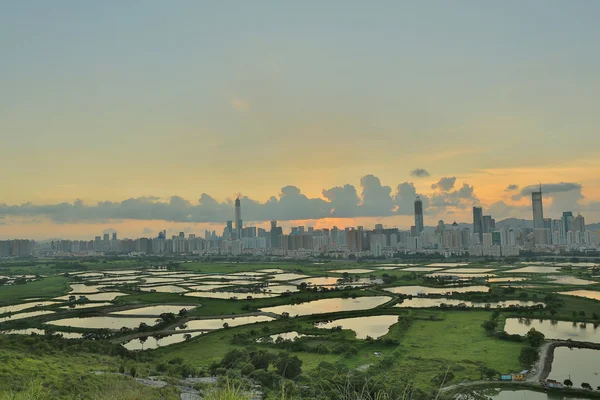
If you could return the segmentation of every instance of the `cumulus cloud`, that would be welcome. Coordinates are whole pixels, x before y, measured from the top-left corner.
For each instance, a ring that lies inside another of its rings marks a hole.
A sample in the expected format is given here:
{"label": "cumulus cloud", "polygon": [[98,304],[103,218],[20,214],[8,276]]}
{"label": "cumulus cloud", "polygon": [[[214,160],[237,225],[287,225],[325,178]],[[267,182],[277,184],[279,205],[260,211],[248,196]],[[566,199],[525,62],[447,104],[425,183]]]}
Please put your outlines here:
{"label": "cumulus cloud", "polygon": [[410,175],[414,177],[429,177],[430,175],[430,173],[425,169],[420,168],[416,168],[410,172]]}
{"label": "cumulus cloud", "polygon": [[507,191],[514,191],[518,189],[520,187],[516,184],[509,184],[505,190],[505,191],[509,192]]}
{"label": "cumulus cloud", "polygon": [[451,190],[454,186],[456,181],[456,177],[442,177],[438,182],[438,183],[432,185],[431,188],[434,189],[438,189],[442,191],[447,191]]}
{"label": "cumulus cloud", "polygon": [[[258,201],[245,196],[241,198],[243,221],[266,221],[272,219],[284,221],[328,218],[335,217],[382,217],[398,215],[412,215],[414,211],[414,201],[418,195],[421,199],[425,213],[448,213],[465,208],[478,201],[473,186],[466,183],[454,190],[455,178],[442,178],[438,184],[440,190],[430,194],[418,193],[413,182],[404,182],[393,188],[383,184],[379,178],[373,175],[366,175],[361,179],[359,187],[349,184],[322,190],[322,197],[312,198],[304,194],[299,187],[291,185],[282,187],[278,194],[269,198],[265,201]],[[234,203],[232,199],[218,200],[206,193],[202,193],[197,201],[190,201],[179,196],[172,196],[166,199],[151,197],[130,198],[120,202],[103,201],[96,204],[86,204],[80,200],[69,203],[38,205],[29,204],[13,205],[0,204],[0,219],[5,217],[36,218],[44,217],[57,223],[108,222],[116,220],[157,220],[173,222],[200,223],[223,223],[234,218]]]}

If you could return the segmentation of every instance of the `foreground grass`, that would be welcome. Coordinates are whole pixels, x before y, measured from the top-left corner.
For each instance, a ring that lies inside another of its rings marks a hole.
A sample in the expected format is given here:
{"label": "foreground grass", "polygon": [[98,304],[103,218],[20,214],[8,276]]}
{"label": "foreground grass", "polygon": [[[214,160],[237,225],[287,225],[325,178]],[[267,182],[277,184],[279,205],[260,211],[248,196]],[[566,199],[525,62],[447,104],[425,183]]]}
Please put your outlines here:
{"label": "foreground grass", "polygon": [[21,299],[36,297],[54,297],[66,294],[69,290],[68,281],[70,280],[61,276],[52,276],[54,277],[43,278],[37,281],[27,283],[22,285],[0,286],[0,301],[4,301],[8,302]]}

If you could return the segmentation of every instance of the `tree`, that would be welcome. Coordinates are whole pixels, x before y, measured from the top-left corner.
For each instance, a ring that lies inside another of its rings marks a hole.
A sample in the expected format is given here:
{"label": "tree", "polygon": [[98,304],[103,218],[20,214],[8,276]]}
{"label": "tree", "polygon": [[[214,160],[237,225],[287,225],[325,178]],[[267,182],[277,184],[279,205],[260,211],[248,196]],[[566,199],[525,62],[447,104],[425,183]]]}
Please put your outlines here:
{"label": "tree", "polygon": [[538,352],[535,348],[531,347],[526,347],[521,350],[521,352],[519,358],[519,360],[522,366],[526,367],[530,367],[534,362],[538,360],[539,357]]}
{"label": "tree", "polygon": [[584,312],[583,310],[579,312],[579,315],[583,318],[585,318],[586,315],[585,310]]}
{"label": "tree", "polygon": [[565,379],[563,383],[564,385],[568,387],[572,387],[573,386],[573,382],[569,379]]}
{"label": "tree", "polygon": [[130,375],[135,378],[136,376],[136,371],[135,367],[132,366],[130,370]]}
{"label": "tree", "polygon": [[284,377],[289,379],[293,379],[300,375],[302,371],[302,361],[296,356],[290,356],[284,353],[279,355],[275,365],[279,374]]}
{"label": "tree", "polygon": [[589,383],[583,382],[581,385],[583,389],[593,390],[592,386]]}
{"label": "tree", "polygon": [[226,322],[224,323],[223,324],[223,328],[227,328],[225,329],[229,328],[229,324]]}
{"label": "tree", "polygon": [[179,314],[178,312],[179,317],[183,317],[187,315],[187,309],[183,308],[179,311]]}
{"label": "tree", "polygon": [[481,325],[487,332],[491,332],[495,331],[498,325],[498,322],[494,320],[487,320]]}
{"label": "tree", "polygon": [[147,336],[143,336],[139,338],[139,340],[142,346],[142,351],[143,349],[144,344],[147,340],[148,338]]}
{"label": "tree", "polygon": [[540,332],[535,330],[535,328],[531,328],[529,332],[528,332],[526,336],[531,346],[535,347],[539,347],[544,340],[545,339],[545,335],[544,334]]}
{"label": "tree", "polygon": [[184,333],[184,337],[183,335],[185,341],[189,341],[192,337],[192,335],[188,333],[186,333],[185,335]]}

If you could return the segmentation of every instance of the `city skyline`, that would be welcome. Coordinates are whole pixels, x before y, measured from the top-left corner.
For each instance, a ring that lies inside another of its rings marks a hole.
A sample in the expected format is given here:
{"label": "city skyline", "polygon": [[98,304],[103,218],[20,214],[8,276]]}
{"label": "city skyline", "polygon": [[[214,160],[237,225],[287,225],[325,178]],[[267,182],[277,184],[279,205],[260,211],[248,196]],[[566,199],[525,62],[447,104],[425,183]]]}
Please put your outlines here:
{"label": "city skyline", "polygon": [[[554,218],[565,210],[583,213],[589,221],[600,221],[600,170],[597,101],[600,54],[596,50],[600,29],[594,18],[600,11],[600,2],[533,1],[474,5],[468,1],[382,2],[370,5],[362,2],[278,4],[205,4],[184,0],[176,6],[151,0],[144,7],[107,1],[90,6],[40,3],[35,7],[15,1],[0,6],[0,41],[4,50],[0,71],[0,127],[4,144],[0,148],[0,168],[6,173],[0,198],[0,237],[88,237],[109,227],[132,236],[162,229],[167,221],[176,231],[187,227],[204,231],[196,215],[212,215],[221,222],[220,212],[199,210],[190,221],[182,218],[205,192],[205,200],[219,210],[231,206],[237,192],[244,193],[244,200],[279,206],[282,187],[295,199],[304,195],[320,208],[336,197],[340,210],[353,211],[357,199],[370,205],[345,219],[326,210],[295,215],[286,211],[243,214],[248,222],[286,219],[297,225],[316,217],[315,224],[412,226],[414,195],[421,194],[426,225],[435,225],[436,219],[470,221],[472,206],[481,205],[497,218],[530,216],[529,198],[540,180],[544,185],[544,214]],[[390,213],[388,203],[406,205],[400,213]],[[368,176],[378,177],[363,183],[371,197],[363,198],[361,181]],[[398,184],[408,195],[397,203]]]}

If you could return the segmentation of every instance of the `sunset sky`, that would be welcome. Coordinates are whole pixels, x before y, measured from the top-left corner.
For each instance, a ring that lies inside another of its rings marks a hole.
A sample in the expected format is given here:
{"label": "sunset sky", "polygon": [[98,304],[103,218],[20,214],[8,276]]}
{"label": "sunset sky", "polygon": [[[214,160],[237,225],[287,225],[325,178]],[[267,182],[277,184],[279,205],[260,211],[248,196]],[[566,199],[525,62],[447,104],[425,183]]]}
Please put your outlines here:
{"label": "sunset sky", "polygon": [[3,173],[0,195],[0,238],[90,238],[112,228],[122,237],[153,236],[161,229],[202,234],[205,227],[221,233],[225,219],[233,219],[232,197],[243,194],[243,221],[262,226],[267,219],[278,218],[283,225],[344,226],[383,224],[408,229],[413,222],[410,209],[416,193],[423,195],[426,207],[425,225],[435,225],[438,220],[470,222],[472,205],[481,205],[497,219],[515,217],[531,219],[530,186],[543,183],[545,217],[557,218],[562,211],[581,212],[589,223],[600,222],[600,48],[600,2],[592,1],[327,1],[282,2],[204,1],[25,1],[4,2],[0,7],[0,167]]}

